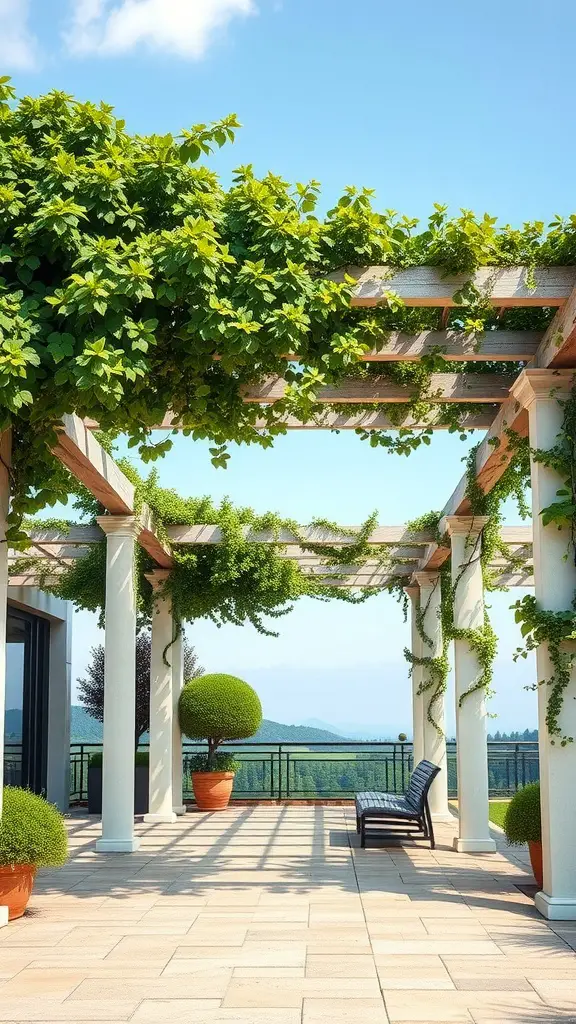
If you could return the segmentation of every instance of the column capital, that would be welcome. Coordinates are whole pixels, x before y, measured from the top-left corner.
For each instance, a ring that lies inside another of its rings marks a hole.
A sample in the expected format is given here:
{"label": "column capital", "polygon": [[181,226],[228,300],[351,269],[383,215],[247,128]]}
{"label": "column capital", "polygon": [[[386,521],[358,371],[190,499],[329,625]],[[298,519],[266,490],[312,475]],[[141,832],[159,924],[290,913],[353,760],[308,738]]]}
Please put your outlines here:
{"label": "column capital", "polygon": [[434,587],[440,579],[440,572],[436,570],[431,571],[425,571],[415,572],[412,577],[418,587],[421,589],[425,587]]}
{"label": "column capital", "polygon": [[475,516],[451,515],[445,517],[446,528],[449,536],[458,535],[463,535],[477,538],[489,521],[489,516]]}
{"label": "column capital", "polygon": [[125,515],[108,515],[96,517],[96,521],[103,531],[108,535],[116,535],[137,538],[140,532],[140,524],[137,516]]}
{"label": "column capital", "polygon": [[522,408],[529,408],[536,399],[543,400],[561,400],[569,397],[575,378],[574,370],[570,369],[524,369],[510,389],[510,397],[516,400]]}
{"label": "column capital", "polygon": [[420,589],[418,585],[415,582],[414,584],[410,584],[404,587],[404,591],[410,600],[414,601],[419,597]]}
{"label": "column capital", "polygon": [[157,568],[148,573],[145,573],[145,577],[151,585],[154,592],[161,591],[166,581],[170,574],[170,569]]}

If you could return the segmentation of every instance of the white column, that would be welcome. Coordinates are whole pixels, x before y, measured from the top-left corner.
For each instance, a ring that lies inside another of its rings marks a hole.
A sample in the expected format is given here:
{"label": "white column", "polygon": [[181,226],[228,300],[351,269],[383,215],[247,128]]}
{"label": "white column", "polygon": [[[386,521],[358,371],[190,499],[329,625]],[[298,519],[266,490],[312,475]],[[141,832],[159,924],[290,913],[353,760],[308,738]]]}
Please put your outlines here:
{"label": "white column", "polygon": [[[422,695],[419,691],[422,675],[422,667],[414,661],[411,668],[412,690],[412,707],[413,763],[415,767],[423,758],[424,745],[423,734],[423,724],[424,704]],[[410,600],[411,630],[411,652],[414,657],[421,657],[421,639],[417,626],[417,611],[419,606],[420,592],[418,586],[409,586],[404,588],[407,595]]]}
{"label": "white column", "polygon": [[135,516],[103,516],[96,520],[107,535],[105,632],[105,673],[104,696],[102,821],[102,837],[96,842],[96,849],[101,852],[133,852],[139,848],[140,842],[134,835],[134,793],[135,661],[136,608],[134,577],[135,542],[140,528]]}
{"label": "white column", "polygon": [[[538,713],[543,865],[543,891],[536,894],[536,906],[545,917],[552,920],[576,920],[576,802],[574,798],[574,786],[576,778],[576,663],[571,669],[571,682],[564,692],[560,723],[563,734],[575,737],[575,742],[563,747],[549,736],[546,725],[546,714],[549,688],[542,684],[538,690]],[[543,526],[540,511],[557,500],[556,492],[565,482],[556,471],[532,460],[533,547],[535,595],[539,608],[551,611],[562,611],[571,609],[576,587],[576,568],[574,564],[574,551],[569,528],[558,529],[555,524]],[[512,389],[512,396],[528,409],[530,445],[532,449],[549,449],[554,446],[562,429],[563,411],[561,400],[569,395],[574,371],[552,371],[530,370],[524,372]],[[537,680],[549,680],[554,674],[547,645],[543,643],[537,650]]]}
{"label": "white column", "polygon": [[[429,805],[433,820],[452,820],[448,805],[447,788],[447,762],[445,728],[445,694],[441,695],[430,712],[429,708],[434,689],[434,684],[423,692],[423,754],[424,758],[439,766],[441,770],[432,784],[429,795]],[[414,578],[420,589],[420,610],[425,638],[421,638],[421,652],[423,657],[435,658],[441,656],[443,648],[441,614],[441,591],[440,574],[436,572],[421,572],[414,574]],[[430,670],[425,664],[422,668],[422,686],[430,681]]]}
{"label": "white column", "polygon": [[[476,690],[463,697],[479,680],[481,671],[477,656],[466,639],[456,639],[454,652],[457,755],[459,835],[454,841],[454,848],[461,852],[475,853],[496,851],[496,844],[490,833],[489,814],[486,709],[485,693],[483,689]],[[484,594],[481,561],[482,530],[488,521],[488,517],[449,516],[446,521],[451,540],[451,567],[454,592],[454,626],[458,629],[482,629],[484,624]]]}
{"label": "white column", "polygon": [[172,786],[172,738],[173,720],[172,661],[173,619],[170,599],[162,592],[169,570],[158,569],[146,576],[154,589],[154,601],[152,619],[150,685],[149,768],[149,809],[143,820],[148,823],[168,823],[177,820],[173,809]]}
{"label": "white column", "polygon": [[[9,509],[10,482],[9,473],[11,449],[11,431],[6,431],[0,437],[0,818],[2,813],[2,805],[4,778],[4,732],[5,710],[6,652],[7,610],[8,566],[8,547],[6,540],[7,517]],[[8,924],[8,908],[0,905],[0,928]]]}
{"label": "white column", "polygon": [[182,752],[182,736],[179,723],[178,708],[179,697],[184,681],[184,634],[181,628],[171,649],[172,653],[172,692],[173,708],[172,731],[172,788],[173,810],[176,815],[182,815],[186,813],[186,806],[183,801]]}

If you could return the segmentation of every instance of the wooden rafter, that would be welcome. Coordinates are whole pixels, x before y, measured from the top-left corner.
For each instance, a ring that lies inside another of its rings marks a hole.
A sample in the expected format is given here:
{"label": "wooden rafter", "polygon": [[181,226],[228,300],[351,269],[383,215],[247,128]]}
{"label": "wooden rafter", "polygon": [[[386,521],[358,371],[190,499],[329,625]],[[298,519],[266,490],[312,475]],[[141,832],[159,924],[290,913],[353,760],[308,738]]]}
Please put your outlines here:
{"label": "wooden rafter", "polygon": [[[515,378],[509,375],[464,373],[433,373],[430,378],[428,402],[481,403],[500,403],[505,401]],[[320,389],[317,395],[318,402],[355,404],[372,403],[405,403],[414,393],[413,389],[397,383],[383,375],[375,374],[365,378],[348,378],[337,386],[327,386]],[[285,397],[286,383],[282,377],[272,377],[260,384],[244,388],[242,394],[244,403],[272,404]]]}
{"label": "wooden rafter", "polygon": [[[87,489],[92,493],[108,512],[114,515],[136,515],[135,490],[132,484],[96,439],[91,431],[79,417],[71,415],[64,417],[58,432],[58,441],[52,450],[54,454]],[[168,546],[157,536],[150,510],[144,505],[139,513],[141,529],[138,539],[140,544],[160,566],[169,568],[172,564],[172,557]]]}
{"label": "wooden rafter", "polygon": [[453,297],[469,282],[497,308],[517,306],[561,306],[567,301],[576,283],[576,267],[536,268],[533,277],[534,288],[527,285],[530,275],[526,267],[485,267],[477,269],[474,273],[446,274],[442,268],[427,266],[416,267],[400,270],[384,266],[357,267],[349,266],[329,275],[330,279],[342,282],[347,276],[356,280],[351,305],[360,306],[373,306],[383,301],[389,292],[397,293],[407,306],[426,306],[453,307],[458,304]]}

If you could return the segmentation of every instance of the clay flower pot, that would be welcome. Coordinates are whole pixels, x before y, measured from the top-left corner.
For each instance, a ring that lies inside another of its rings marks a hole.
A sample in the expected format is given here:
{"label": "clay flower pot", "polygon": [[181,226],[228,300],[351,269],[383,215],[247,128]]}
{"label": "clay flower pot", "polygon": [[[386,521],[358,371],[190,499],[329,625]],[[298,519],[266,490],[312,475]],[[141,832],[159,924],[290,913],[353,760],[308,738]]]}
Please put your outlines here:
{"label": "clay flower pot", "polygon": [[529,841],[528,845],[531,864],[536,883],[541,890],[543,887],[543,878],[542,843],[540,839],[539,841]]}
{"label": "clay flower pot", "polygon": [[35,865],[25,864],[18,864],[14,865],[0,865],[0,905],[8,906],[9,920],[17,919],[23,915],[29,901],[34,882],[36,870]]}
{"label": "clay flower pot", "polygon": [[228,806],[233,786],[235,772],[229,771],[192,772],[192,782],[195,800],[199,809],[211,811],[222,810]]}

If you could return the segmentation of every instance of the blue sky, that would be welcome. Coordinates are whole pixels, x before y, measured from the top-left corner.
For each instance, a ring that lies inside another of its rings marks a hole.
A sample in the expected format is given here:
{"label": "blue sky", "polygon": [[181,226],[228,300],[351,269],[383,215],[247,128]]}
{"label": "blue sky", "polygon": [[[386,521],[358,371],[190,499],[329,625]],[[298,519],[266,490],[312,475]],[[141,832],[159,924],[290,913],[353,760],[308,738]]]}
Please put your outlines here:
{"label": "blue sky", "polygon": [[[234,166],[251,161],[259,173],[271,169],[290,180],[320,179],[326,209],[347,183],[375,187],[379,204],[424,218],[435,201],[489,212],[515,224],[573,211],[573,172],[576,144],[571,130],[575,95],[571,75],[576,9],[567,2],[486,1],[482,6],[419,0],[403,5],[367,0],[356,7],[340,0],[0,0],[0,60],[22,94],[60,88],[84,98],[112,102],[134,132],[166,132],[236,111],[244,126],[235,145],[219,153],[213,163],[227,182]],[[409,686],[401,651],[409,636],[393,600],[380,597],[359,608],[303,602],[280,626],[279,640],[261,639],[250,627],[221,629],[200,622],[189,631],[206,666],[243,674],[259,688],[267,716],[290,722],[315,717],[335,722],[377,723],[391,735],[409,724]],[[354,524],[377,507],[382,523],[396,523],[443,505],[460,476],[467,445],[452,437],[436,435],[432,448],[401,460],[369,447],[353,435],[304,432],[280,439],[272,451],[235,450],[227,473],[211,469],[205,446],[182,438],[161,466],[161,482],[187,493],[229,494],[234,500],[307,520],[317,514]],[[493,709],[501,715],[494,729],[535,725],[535,697],[521,688],[534,677],[532,663],[512,664],[511,652],[519,642],[508,606],[517,594],[491,597],[501,642]],[[97,631],[90,616],[78,615],[74,653],[74,674],[79,675]]]}

